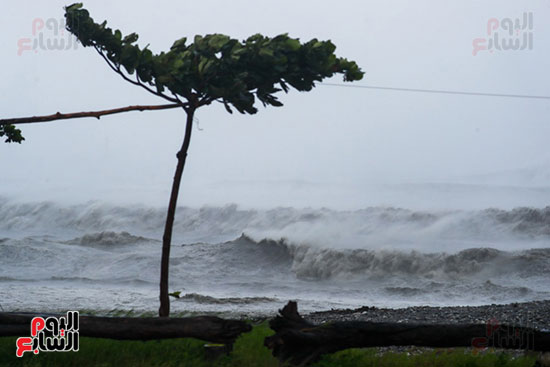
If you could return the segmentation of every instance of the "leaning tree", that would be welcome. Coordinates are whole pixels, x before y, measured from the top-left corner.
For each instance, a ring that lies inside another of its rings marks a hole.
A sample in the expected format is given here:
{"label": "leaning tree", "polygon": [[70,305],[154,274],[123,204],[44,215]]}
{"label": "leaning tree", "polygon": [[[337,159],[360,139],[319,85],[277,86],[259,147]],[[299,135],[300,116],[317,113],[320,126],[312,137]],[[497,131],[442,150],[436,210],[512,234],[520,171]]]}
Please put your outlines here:
{"label": "leaning tree", "polygon": [[147,47],[141,49],[137,44],[138,36],[135,32],[123,37],[121,31],[108,28],[106,20],[102,24],[95,23],[81,2],[65,7],[66,28],[86,47],[92,47],[115,73],[127,81],[169,102],[169,104],[150,106],[131,106],[109,110],[50,115],[0,120],[0,137],[4,136],[7,142],[20,142],[25,139],[14,125],[83,117],[100,117],[105,115],[130,111],[157,110],[182,107],[186,114],[185,132],[181,148],[177,154],[177,164],[172,186],[162,242],[159,316],[169,316],[170,308],[168,288],[170,247],[179,188],[191,138],[193,118],[198,108],[217,102],[222,104],[230,114],[234,109],[243,114],[255,114],[258,110],[255,105],[256,99],[266,106],[283,106],[275,95],[282,91],[287,92],[292,88],[301,91],[310,91],[319,82],[338,73],[343,74],[344,81],[354,81],[362,79],[363,73],[355,62],[334,55],[335,46],[332,42],[313,39],[305,43],[284,34],[272,38],[257,34],[242,41],[221,34],[197,35],[190,44],[185,37],[175,41],[169,51],[154,55]]}

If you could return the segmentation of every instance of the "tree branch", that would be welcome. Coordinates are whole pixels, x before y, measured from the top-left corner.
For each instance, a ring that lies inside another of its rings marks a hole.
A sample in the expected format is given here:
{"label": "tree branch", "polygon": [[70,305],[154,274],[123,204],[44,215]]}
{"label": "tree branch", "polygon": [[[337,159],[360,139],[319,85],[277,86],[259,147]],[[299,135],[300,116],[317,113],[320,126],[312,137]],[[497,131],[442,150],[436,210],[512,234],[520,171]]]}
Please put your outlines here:
{"label": "tree branch", "polygon": [[51,115],[16,118],[4,119],[0,119],[0,126],[6,125],[44,122],[67,119],[89,117],[94,117],[98,119],[102,116],[132,111],[144,111],[169,109],[183,107],[178,103],[173,104],[157,105],[137,105],[118,108],[107,110],[85,112],[69,113],[63,114],[59,112]]}
{"label": "tree branch", "polygon": [[211,97],[205,97],[199,100],[199,106],[209,105],[210,104],[214,101],[216,101],[216,99]]}
{"label": "tree branch", "polygon": [[183,109],[184,109],[187,114],[188,111],[188,106],[189,108],[188,104],[185,103],[181,101],[177,94],[173,93],[172,93],[174,97],[178,102],[179,103],[181,104]]}
{"label": "tree branch", "polygon": [[139,86],[143,88],[149,92],[155,95],[163,98],[169,101],[174,103],[178,103],[178,100],[170,97],[162,93],[154,91],[154,90],[148,87],[139,81],[134,81],[129,78],[121,71],[120,67],[115,67],[111,62],[101,51],[97,46],[94,46],[95,49],[104,60],[108,64],[110,68],[118,74],[125,80],[135,85]]}

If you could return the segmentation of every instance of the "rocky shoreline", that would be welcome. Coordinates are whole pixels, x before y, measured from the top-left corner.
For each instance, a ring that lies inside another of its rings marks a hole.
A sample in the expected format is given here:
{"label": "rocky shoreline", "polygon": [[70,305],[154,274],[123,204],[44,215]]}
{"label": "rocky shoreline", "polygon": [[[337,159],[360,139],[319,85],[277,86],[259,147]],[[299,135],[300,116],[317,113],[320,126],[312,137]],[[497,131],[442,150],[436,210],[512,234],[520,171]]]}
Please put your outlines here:
{"label": "rocky shoreline", "polygon": [[[550,332],[550,300],[520,303],[483,305],[485,306],[463,306],[441,307],[422,306],[397,309],[392,309],[372,307],[363,307],[355,309],[332,310],[312,313],[304,315],[305,319],[315,324],[333,321],[359,321],[437,324],[478,323],[497,322],[502,325],[529,327],[543,331]],[[408,355],[415,355],[437,350],[435,348],[411,346],[394,347],[380,347],[376,348],[378,355],[389,353],[404,353]],[[514,358],[529,355],[534,352],[527,350],[511,350],[501,349],[499,353],[504,353]],[[538,366],[550,366],[550,353],[541,354],[535,353],[538,357]],[[489,353],[491,349],[480,350],[471,347],[464,349],[464,353]]]}
{"label": "rocky shoreline", "polygon": [[334,310],[311,313],[303,317],[311,322],[317,324],[330,321],[361,321],[435,324],[478,323],[486,323],[490,320],[507,325],[529,327],[544,331],[550,331],[550,300],[519,303],[483,305],[485,306],[462,306],[442,307],[422,306],[394,309],[371,307],[364,307],[353,309]]}

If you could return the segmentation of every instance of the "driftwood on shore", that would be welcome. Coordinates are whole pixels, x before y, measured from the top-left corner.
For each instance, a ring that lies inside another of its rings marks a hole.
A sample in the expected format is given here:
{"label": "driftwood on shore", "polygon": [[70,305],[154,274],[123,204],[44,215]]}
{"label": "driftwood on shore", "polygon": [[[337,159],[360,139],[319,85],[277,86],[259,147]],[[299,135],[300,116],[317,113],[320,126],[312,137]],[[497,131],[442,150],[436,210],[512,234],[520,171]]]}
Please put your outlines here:
{"label": "driftwood on shore", "polygon": [[[205,316],[182,318],[158,318],[109,317],[79,316],[79,335],[87,337],[106,338],[121,340],[146,340],[191,337],[211,342],[227,344],[233,344],[239,335],[251,330],[251,326],[244,321],[236,320],[227,320],[211,316]],[[47,315],[24,313],[10,313],[0,312],[0,336],[29,336],[32,317],[53,315]]]}
{"label": "driftwood on shore", "polygon": [[270,321],[270,326],[277,334],[266,338],[265,345],[273,351],[273,355],[283,362],[298,366],[302,366],[317,360],[322,354],[331,353],[341,350],[351,348],[394,346],[454,347],[492,347],[510,349],[527,349],[539,351],[550,351],[550,333],[527,328],[498,325],[498,327],[482,324],[420,324],[398,323],[379,323],[359,321],[345,321],[331,322],[319,325],[312,324],[303,319],[298,313],[296,302],[290,302],[280,311],[280,315]]}

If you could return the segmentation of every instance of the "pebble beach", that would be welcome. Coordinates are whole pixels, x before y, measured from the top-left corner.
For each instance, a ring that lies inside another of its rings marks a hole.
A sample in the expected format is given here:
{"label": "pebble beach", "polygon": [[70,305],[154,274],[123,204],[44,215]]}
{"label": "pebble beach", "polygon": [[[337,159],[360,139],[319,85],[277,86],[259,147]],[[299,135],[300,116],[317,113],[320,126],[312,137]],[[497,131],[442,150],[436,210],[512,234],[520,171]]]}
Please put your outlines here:
{"label": "pebble beach", "polygon": [[543,331],[550,331],[550,300],[519,303],[503,304],[497,304],[478,306],[435,307],[425,306],[393,309],[372,307],[364,307],[353,309],[334,310],[312,313],[305,316],[307,320],[315,324],[332,321],[361,321],[436,324],[459,324],[486,323],[490,320],[494,320],[500,324],[529,327]]}

